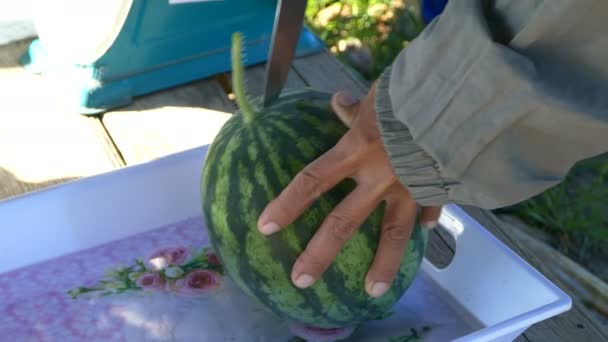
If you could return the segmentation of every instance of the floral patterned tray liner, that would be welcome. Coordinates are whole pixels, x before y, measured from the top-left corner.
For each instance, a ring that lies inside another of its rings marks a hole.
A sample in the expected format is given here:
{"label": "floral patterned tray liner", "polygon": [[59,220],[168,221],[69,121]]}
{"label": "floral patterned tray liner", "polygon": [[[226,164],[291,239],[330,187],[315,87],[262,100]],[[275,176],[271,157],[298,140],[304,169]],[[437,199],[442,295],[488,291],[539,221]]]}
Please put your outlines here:
{"label": "floral patterned tray liner", "polygon": [[[274,341],[287,342],[295,338],[287,323],[269,314],[242,294],[221,272],[221,266],[210,249],[202,218],[193,217],[123,239],[6,273],[0,275],[0,337],[10,341],[233,341]],[[396,306],[393,315],[381,321],[369,322],[354,333],[348,341],[443,341],[465,335],[477,329],[466,316],[422,271],[406,294]]]}

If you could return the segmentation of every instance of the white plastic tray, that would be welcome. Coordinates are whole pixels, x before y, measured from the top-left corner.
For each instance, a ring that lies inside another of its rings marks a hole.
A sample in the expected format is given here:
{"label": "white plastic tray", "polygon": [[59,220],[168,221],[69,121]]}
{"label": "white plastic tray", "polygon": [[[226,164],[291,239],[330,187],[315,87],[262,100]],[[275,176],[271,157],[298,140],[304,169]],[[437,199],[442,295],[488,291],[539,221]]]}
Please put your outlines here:
{"label": "white plastic tray", "polygon": [[[200,215],[200,172],[207,148],[205,146],[143,164],[57,186],[0,202],[0,312],[10,306],[10,310],[19,310],[19,302],[9,303],[10,293],[3,293],[2,275],[13,274],[22,281],[27,281],[27,271],[19,272],[37,264],[51,265],[58,258],[124,239],[126,241],[136,234],[145,234],[164,225],[170,225]],[[495,238],[456,205],[446,207],[439,223],[456,237],[456,256],[447,268],[440,270],[424,259],[421,271],[413,285],[395,308],[395,314],[383,321],[371,322],[355,334],[353,341],[389,341],[389,337],[412,328],[421,333],[425,341],[511,341],[533,324],[569,310],[572,299]],[[181,340],[175,336],[198,336],[198,341],[222,341],[230,338],[237,341],[286,341],[282,335],[287,333],[277,324],[271,325],[277,332],[263,331],[245,324],[211,334],[203,319],[198,325],[179,326],[176,319],[170,337],[164,337],[155,329],[153,320],[145,324],[124,324],[124,332],[113,337],[117,340],[143,340],[144,335],[157,331],[155,337],[148,340]],[[3,336],[3,329],[18,342],[24,327],[3,326],[0,319],[0,333]],[[4,278],[4,292],[12,278]],[[214,316],[228,315],[228,310],[214,314]],[[85,322],[93,330],[100,325]],[[188,332],[176,333],[180,329],[189,329]],[[61,341],[71,340],[67,334]],[[35,326],[28,334],[35,335]],[[233,309],[244,312],[240,306]],[[80,311],[80,315],[87,315],[86,311]]]}

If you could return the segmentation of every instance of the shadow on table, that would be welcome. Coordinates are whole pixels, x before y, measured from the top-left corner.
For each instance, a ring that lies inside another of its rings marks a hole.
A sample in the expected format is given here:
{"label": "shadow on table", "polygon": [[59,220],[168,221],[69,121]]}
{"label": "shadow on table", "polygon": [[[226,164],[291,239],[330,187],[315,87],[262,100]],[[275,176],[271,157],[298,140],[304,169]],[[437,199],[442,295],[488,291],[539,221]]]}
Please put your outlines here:
{"label": "shadow on table", "polygon": [[51,179],[40,182],[29,182],[21,180],[11,172],[0,166],[0,202],[3,200],[9,199],[16,196],[50,187],[65,182],[76,179],[75,177],[68,177],[56,179]]}
{"label": "shadow on table", "polygon": [[19,63],[19,59],[27,50],[34,37],[32,37],[17,41],[13,41],[7,44],[0,44],[0,69],[9,68],[21,67],[23,66]]}

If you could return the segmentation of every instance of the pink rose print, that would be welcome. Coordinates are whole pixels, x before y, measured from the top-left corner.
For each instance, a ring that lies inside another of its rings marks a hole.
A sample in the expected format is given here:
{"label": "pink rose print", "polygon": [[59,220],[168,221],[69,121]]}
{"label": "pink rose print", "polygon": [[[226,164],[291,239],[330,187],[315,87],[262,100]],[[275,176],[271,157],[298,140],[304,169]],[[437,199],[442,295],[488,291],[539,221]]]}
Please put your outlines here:
{"label": "pink rose print", "polygon": [[289,322],[288,326],[291,332],[296,336],[308,341],[321,342],[327,342],[343,340],[351,336],[354,331],[354,327],[325,328],[320,328],[309,326],[304,325],[294,322]]}
{"label": "pink rose print", "polygon": [[157,273],[150,272],[140,275],[137,279],[136,284],[143,289],[147,290],[156,291],[163,291],[165,288],[165,280]]}
{"label": "pink rose print", "polygon": [[171,247],[169,248],[161,249],[152,254],[149,259],[149,263],[154,269],[159,270],[169,266],[176,265],[180,265],[186,262],[189,257],[189,253],[187,248],[183,247]]}
{"label": "pink rose print", "polygon": [[208,261],[209,265],[216,266],[221,266],[221,262],[216,254],[212,252],[211,252],[209,253],[208,254]]}
{"label": "pink rose print", "polygon": [[215,272],[199,269],[191,272],[183,278],[176,281],[174,285],[174,290],[181,295],[194,297],[206,294],[218,288],[221,284],[221,276]]}

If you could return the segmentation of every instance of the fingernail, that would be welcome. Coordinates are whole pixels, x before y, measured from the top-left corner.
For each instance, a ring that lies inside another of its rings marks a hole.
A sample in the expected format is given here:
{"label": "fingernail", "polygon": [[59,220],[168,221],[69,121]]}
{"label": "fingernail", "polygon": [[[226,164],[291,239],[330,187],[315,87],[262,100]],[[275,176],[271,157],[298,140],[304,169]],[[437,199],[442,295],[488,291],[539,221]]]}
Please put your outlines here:
{"label": "fingernail", "polygon": [[268,222],[261,227],[260,230],[263,234],[271,234],[279,230],[280,229],[279,225],[273,222]]}
{"label": "fingernail", "polygon": [[373,297],[378,297],[385,293],[387,289],[387,284],[383,282],[377,282],[373,284],[370,291],[370,295]]}
{"label": "fingernail", "polygon": [[296,279],[295,284],[296,286],[302,288],[306,288],[312,285],[314,281],[314,278],[311,276],[307,274],[302,274]]}
{"label": "fingernail", "polygon": [[347,93],[343,92],[339,94],[338,98],[338,102],[343,106],[349,106],[353,105],[356,101],[352,96]]}
{"label": "fingernail", "polygon": [[437,221],[428,221],[430,222],[425,222],[423,225],[423,227],[430,230],[431,229],[433,229],[437,227],[438,223]]}

